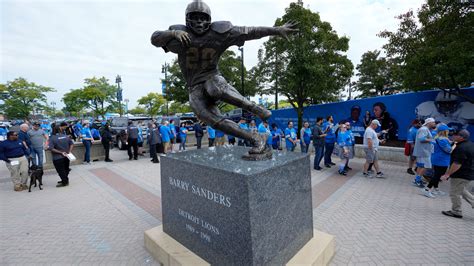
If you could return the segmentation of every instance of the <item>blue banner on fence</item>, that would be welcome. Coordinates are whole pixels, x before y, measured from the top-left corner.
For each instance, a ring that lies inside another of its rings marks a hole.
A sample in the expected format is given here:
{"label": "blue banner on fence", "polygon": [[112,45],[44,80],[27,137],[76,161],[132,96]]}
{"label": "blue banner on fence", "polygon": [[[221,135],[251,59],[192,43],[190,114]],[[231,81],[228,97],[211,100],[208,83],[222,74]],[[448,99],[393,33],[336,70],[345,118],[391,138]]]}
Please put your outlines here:
{"label": "blue banner on fence", "polygon": [[[474,104],[467,101],[463,98],[437,90],[416,92],[384,96],[317,105],[309,106],[304,108],[303,121],[309,121],[313,126],[317,117],[325,117],[332,115],[336,123],[342,120],[351,122],[353,131],[355,135],[363,133],[365,127],[364,118],[367,112],[371,119],[378,118],[382,124],[383,129],[388,129],[390,133],[389,139],[406,140],[408,130],[411,124],[414,119],[425,119],[431,117],[440,122],[444,123],[453,128],[464,128],[470,131],[471,135],[471,140],[474,140]],[[270,124],[275,123],[281,128],[286,128],[288,121],[297,122],[297,114],[295,109],[281,109],[272,111],[272,116],[269,120]],[[461,90],[462,93],[474,99],[474,86]]]}

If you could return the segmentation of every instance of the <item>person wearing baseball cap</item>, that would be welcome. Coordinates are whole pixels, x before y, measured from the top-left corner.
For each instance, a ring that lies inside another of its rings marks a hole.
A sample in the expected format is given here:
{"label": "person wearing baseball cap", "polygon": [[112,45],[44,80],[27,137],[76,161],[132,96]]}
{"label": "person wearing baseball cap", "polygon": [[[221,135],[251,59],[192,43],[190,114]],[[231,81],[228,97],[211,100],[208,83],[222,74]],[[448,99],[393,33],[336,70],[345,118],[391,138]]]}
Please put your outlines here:
{"label": "person wearing baseball cap", "polygon": [[433,137],[430,130],[436,128],[436,124],[435,119],[431,118],[426,118],[423,125],[420,129],[418,129],[415,140],[415,146],[412,155],[416,157],[416,163],[417,169],[415,178],[412,184],[418,187],[424,188],[424,185],[422,181],[422,177],[425,172],[425,169],[432,169],[431,156],[433,152],[433,147],[432,143],[433,141]]}
{"label": "person wearing baseball cap", "polygon": [[366,154],[366,161],[364,165],[364,169],[363,173],[364,177],[369,177],[368,171],[370,163],[374,165],[376,172],[376,178],[383,178],[383,173],[379,170],[378,159],[377,153],[380,142],[378,138],[378,134],[374,131],[377,127],[381,126],[380,122],[376,119],[374,119],[364,132],[363,146]]}
{"label": "person wearing baseball cap", "polygon": [[463,218],[462,214],[461,203],[462,205],[461,197],[469,203],[474,209],[474,196],[468,188],[474,179],[474,144],[470,140],[470,135],[469,131],[463,129],[453,133],[453,139],[456,143],[451,155],[451,164],[446,173],[441,178],[441,180],[446,180],[450,179],[450,196],[452,204],[451,210],[446,211],[442,211],[442,214],[457,218]]}

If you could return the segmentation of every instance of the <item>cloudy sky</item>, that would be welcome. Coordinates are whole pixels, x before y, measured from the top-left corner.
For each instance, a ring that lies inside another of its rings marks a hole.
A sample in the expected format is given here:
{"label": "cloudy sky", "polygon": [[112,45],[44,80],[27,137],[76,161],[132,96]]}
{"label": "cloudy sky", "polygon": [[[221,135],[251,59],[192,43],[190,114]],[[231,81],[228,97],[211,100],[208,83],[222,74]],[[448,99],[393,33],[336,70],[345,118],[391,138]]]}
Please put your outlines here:
{"label": "cloudy sky", "polygon": [[[1,27],[0,34],[0,83],[4,83],[20,76],[39,84],[55,88],[57,92],[48,94],[48,102],[56,102],[58,107],[62,107],[61,99],[64,93],[83,86],[83,79],[94,76],[105,76],[113,83],[117,74],[122,76],[124,91],[124,97],[130,100],[129,108],[136,106],[137,99],[150,92],[161,92],[160,78],[164,78],[161,69],[163,63],[172,61],[175,56],[151,45],[150,36],[156,30],[162,30],[173,24],[185,24],[184,11],[190,0],[148,0],[70,0],[66,1],[50,0],[0,0]],[[321,15],[322,20],[329,22],[339,35],[347,35],[350,39],[350,46],[348,56],[354,65],[358,64],[363,53],[369,50],[380,49],[384,41],[375,35],[383,29],[395,30],[398,26],[395,16],[411,9],[417,10],[424,0],[305,0],[304,6]],[[271,26],[277,17],[281,17],[291,0],[238,0],[232,1],[206,0],[211,9],[213,21],[222,20],[230,20],[234,25],[251,26]],[[257,63],[257,51],[266,39],[245,43],[244,63],[248,69]]]}

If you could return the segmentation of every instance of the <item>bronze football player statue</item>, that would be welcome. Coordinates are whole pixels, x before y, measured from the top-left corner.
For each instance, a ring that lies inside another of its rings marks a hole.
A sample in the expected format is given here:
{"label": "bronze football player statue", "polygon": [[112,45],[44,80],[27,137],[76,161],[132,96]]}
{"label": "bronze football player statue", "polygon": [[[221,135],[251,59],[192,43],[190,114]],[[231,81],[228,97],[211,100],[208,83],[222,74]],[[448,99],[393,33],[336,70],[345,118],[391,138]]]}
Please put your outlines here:
{"label": "bronze football player statue", "polygon": [[271,149],[266,148],[265,138],[258,134],[241,129],[236,123],[223,117],[216,104],[220,101],[231,104],[253,113],[263,120],[267,120],[271,116],[271,112],[251,102],[244,97],[223,78],[218,69],[218,64],[220,57],[227,48],[234,45],[241,46],[248,40],[258,39],[266,36],[279,35],[285,37],[289,34],[297,31],[296,24],[291,22],[279,27],[248,27],[234,26],[228,21],[211,22],[211,11],[207,4],[201,1],[195,1],[187,5],[185,13],[186,19],[186,25],[171,25],[168,30],[154,32],[151,38],[153,46],[164,48],[165,52],[169,51],[178,54],[178,61],[189,90],[189,100],[191,108],[199,119],[207,124],[226,133],[239,138],[249,140],[252,147],[244,158],[248,160],[260,160],[266,158],[271,158]]}

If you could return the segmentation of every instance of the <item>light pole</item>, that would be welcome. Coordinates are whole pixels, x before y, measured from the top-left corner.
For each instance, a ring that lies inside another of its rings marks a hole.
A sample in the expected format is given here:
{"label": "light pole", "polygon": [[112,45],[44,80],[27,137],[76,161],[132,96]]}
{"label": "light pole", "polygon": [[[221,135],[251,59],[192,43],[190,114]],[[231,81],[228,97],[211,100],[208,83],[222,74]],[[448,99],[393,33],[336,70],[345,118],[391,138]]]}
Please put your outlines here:
{"label": "light pole", "polygon": [[122,90],[120,86],[120,84],[122,81],[120,75],[117,75],[116,78],[117,88],[118,86],[117,95],[117,99],[119,102],[119,112],[120,118],[122,115],[122,103],[121,105],[122,97]]}
{"label": "light pole", "polygon": [[54,117],[55,114],[55,106],[56,104],[53,100],[51,103],[52,109],[52,113]]}
{"label": "light pole", "polygon": [[162,67],[162,73],[166,74],[165,75],[165,79],[164,86],[162,86],[162,93],[165,99],[166,103],[166,115],[169,116],[168,102],[166,94],[167,86],[168,84],[167,73],[169,69],[169,64],[165,62],[165,63]]}
{"label": "light pole", "polygon": [[244,78],[244,47],[242,46],[237,49],[241,52],[241,80],[242,92],[242,96],[246,97],[245,96],[245,95]]}
{"label": "light pole", "polygon": [[125,114],[128,115],[128,107],[129,99],[124,99],[125,104],[126,102]]}

